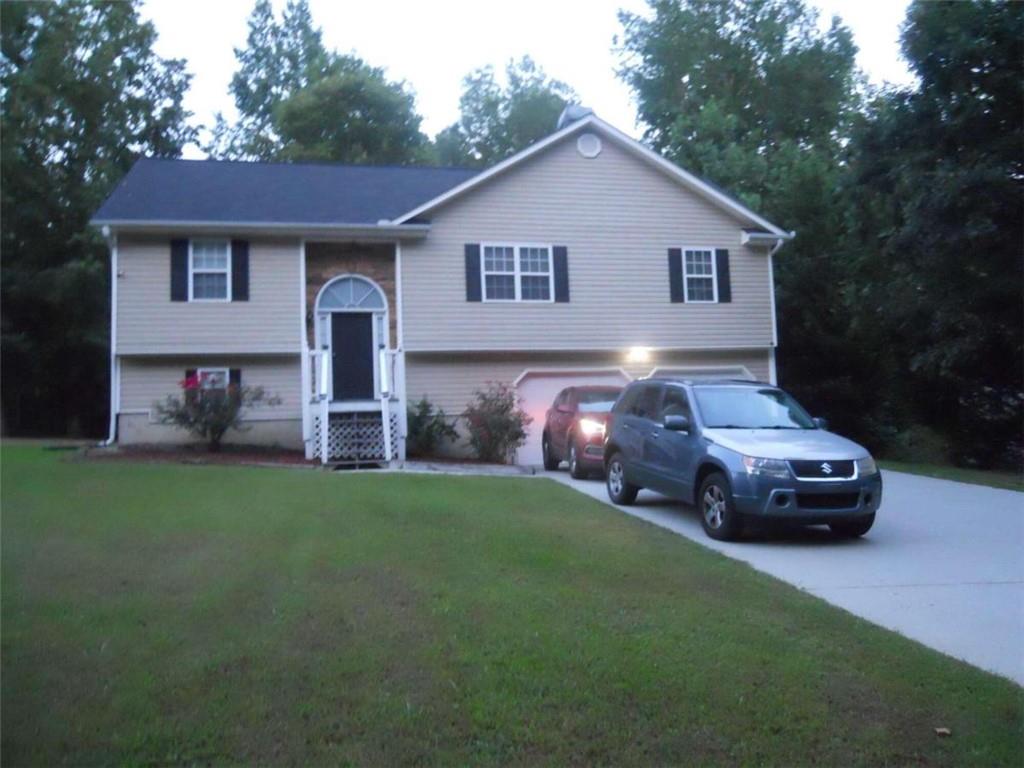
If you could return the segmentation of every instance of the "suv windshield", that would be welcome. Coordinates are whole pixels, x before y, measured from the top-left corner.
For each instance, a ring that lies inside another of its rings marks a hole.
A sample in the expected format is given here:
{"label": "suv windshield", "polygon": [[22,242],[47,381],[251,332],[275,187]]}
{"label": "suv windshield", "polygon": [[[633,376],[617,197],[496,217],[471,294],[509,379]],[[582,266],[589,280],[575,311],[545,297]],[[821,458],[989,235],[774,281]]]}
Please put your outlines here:
{"label": "suv windshield", "polygon": [[693,387],[704,425],[713,428],[758,429],[816,429],[813,420],[795,400],[783,391],[772,388],[758,388],[745,386],[727,387]]}
{"label": "suv windshield", "polygon": [[606,390],[577,390],[578,410],[581,412],[589,412],[594,413],[609,412],[612,408],[619,395],[620,390],[614,389]]}

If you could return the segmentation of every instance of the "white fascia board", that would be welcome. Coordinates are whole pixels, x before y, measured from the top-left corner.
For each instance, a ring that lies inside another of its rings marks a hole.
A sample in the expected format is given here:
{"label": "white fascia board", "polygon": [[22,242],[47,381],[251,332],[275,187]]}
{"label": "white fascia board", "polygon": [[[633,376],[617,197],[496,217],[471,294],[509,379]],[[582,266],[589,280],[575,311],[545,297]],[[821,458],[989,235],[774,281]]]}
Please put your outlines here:
{"label": "white fascia board", "polygon": [[141,220],[105,220],[93,219],[90,224],[96,227],[109,227],[120,232],[184,231],[243,234],[249,232],[260,234],[277,234],[302,235],[307,241],[319,238],[356,237],[393,241],[397,238],[404,239],[422,239],[430,232],[430,224],[334,224],[291,222],[249,222]]}
{"label": "white fascia board", "polygon": [[393,220],[394,224],[399,224],[437,207],[518,164],[567,136],[588,126],[593,126],[620,145],[647,162],[661,169],[675,180],[719,206],[760,227],[769,230],[774,239],[789,239],[794,235],[778,227],[731,198],[723,194],[699,178],[667,160],[660,155],[599,118],[592,114],[569,125],[427,202]]}
{"label": "white fascia board", "polygon": [[671,176],[716,204],[768,230],[777,238],[790,239],[792,235],[776,225],[768,221],[737,201],[719,191],[698,177],[666,159],[659,154],[607,123],[595,117],[596,123],[623,147],[665,171]]}
{"label": "white fascia board", "polygon": [[582,120],[572,123],[471,178],[412,210],[397,217],[393,220],[393,224],[400,224],[438,206],[451,199],[460,195],[513,166],[518,164],[570,134],[581,129],[585,126],[591,124],[596,120],[595,116],[591,115]]}

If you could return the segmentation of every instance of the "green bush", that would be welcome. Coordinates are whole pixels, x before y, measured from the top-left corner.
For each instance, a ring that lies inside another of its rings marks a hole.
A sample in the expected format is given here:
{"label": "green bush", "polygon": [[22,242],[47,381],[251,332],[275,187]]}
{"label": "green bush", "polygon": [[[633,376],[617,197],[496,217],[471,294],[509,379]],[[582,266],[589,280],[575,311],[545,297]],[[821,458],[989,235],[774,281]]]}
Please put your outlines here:
{"label": "green bush", "polygon": [[411,456],[425,457],[432,455],[443,441],[453,441],[458,437],[457,432],[444,410],[439,408],[435,410],[432,403],[424,397],[408,409],[408,418],[407,453]]}
{"label": "green bush", "polygon": [[485,390],[478,390],[473,401],[468,405],[465,414],[469,435],[469,441],[479,459],[486,461],[504,463],[510,459],[513,452],[526,441],[526,428],[533,420],[520,406],[518,397],[513,387],[507,383],[490,382]]}
{"label": "green bush", "polygon": [[193,373],[178,383],[182,391],[182,396],[168,396],[164,402],[153,403],[159,423],[185,430],[207,442],[210,452],[219,451],[223,437],[228,430],[246,431],[250,428],[242,423],[242,410],[260,405],[277,405],[282,401],[275,395],[267,395],[263,388],[229,384],[223,389],[205,389],[202,380]]}

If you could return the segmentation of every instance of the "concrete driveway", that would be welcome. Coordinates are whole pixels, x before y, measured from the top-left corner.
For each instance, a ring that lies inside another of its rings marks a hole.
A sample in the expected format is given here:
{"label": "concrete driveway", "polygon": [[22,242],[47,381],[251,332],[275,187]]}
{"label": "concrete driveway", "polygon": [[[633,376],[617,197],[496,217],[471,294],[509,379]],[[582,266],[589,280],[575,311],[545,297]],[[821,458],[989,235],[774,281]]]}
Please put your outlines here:
{"label": "concrete driveway", "polygon": [[[1024,493],[885,471],[883,505],[871,531],[861,540],[837,540],[824,528],[773,530],[737,543],[715,542],[704,535],[696,509],[644,490],[633,507],[615,506],[624,512],[680,534],[814,594],[857,615],[946,653],[1024,684]],[[575,481],[563,471],[544,474],[609,504],[603,481]]]}

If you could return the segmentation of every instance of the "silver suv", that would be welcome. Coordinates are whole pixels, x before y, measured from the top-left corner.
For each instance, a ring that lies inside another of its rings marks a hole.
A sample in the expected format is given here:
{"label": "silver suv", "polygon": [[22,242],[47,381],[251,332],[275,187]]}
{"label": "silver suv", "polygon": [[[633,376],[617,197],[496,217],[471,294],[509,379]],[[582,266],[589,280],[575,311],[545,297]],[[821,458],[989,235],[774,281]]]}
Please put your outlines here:
{"label": "silver suv", "polygon": [[813,419],[789,394],[770,384],[737,380],[705,381],[646,379],[632,383],[622,392],[611,412],[604,449],[607,489],[613,503],[632,504],[640,488],[648,488],[697,506],[705,532],[712,538],[726,540],[738,537],[745,517],[781,519],[803,524],[828,524],[838,536],[863,536],[871,527],[882,498],[882,480],[876,464],[865,448],[827,430],[823,419]]}

